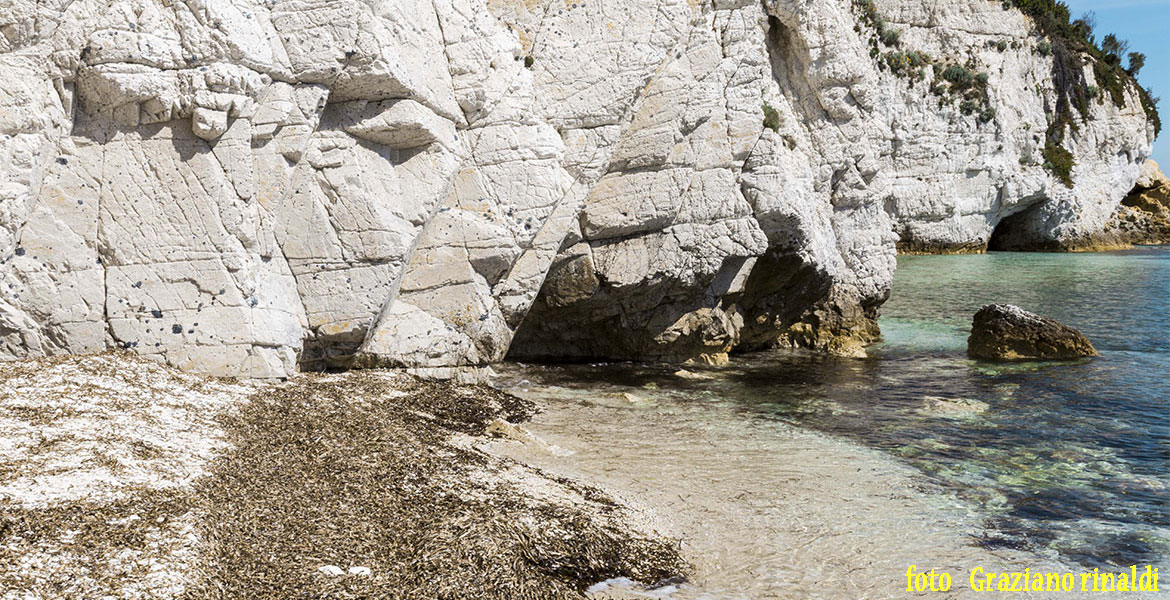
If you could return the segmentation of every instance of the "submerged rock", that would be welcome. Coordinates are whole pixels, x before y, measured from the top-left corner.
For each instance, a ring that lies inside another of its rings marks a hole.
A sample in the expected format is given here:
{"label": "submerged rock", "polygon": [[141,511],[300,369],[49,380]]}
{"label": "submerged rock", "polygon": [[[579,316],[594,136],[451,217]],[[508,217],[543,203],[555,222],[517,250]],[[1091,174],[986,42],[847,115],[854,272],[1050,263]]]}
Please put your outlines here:
{"label": "submerged rock", "polygon": [[627,402],[632,405],[645,406],[654,406],[657,404],[653,401],[631,393],[625,392],[616,395],[616,397]]}
{"label": "submerged rock", "polygon": [[1066,360],[1099,355],[1089,340],[1080,332],[1057,321],[1028,312],[1016,306],[1003,304],[984,306],[975,316],[971,335],[968,340],[968,353],[970,357],[991,360],[1026,360],[1031,359]]}
{"label": "submerged rock", "polygon": [[714,379],[713,376],[703,373],[697,373],[683,369],[681,369],[673,373],[673,375],[682,379],[697,381],[705,381]]}
{"label": "submerged rock", "polygon": [[917,412],[922,415],[955,418],[963,418],[978,415],[986,412],[989,408],[988,404],[979,400],[962,398],[949,398],[929,396],[923,399],[923,405]]}

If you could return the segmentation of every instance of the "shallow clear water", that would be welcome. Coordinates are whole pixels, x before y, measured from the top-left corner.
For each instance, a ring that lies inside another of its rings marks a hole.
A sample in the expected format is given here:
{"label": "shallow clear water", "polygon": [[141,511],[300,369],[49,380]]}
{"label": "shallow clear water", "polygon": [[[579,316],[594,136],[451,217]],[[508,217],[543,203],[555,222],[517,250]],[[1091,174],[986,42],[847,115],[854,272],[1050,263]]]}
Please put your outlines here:
{"label": "shallow clear water", "polygon": [[[892,455],[922,473],[926,485],[966,499],[983,526],[970,543],[987,548],[1027,550],[1092,567],[1164,564],[1170,553],[1170,310],[1170,248],[1148,248],[1108,254],[993,254],[981,256],[907,257],[900,259],[893,293],[880,322],[886,339],[863,361],[789,352],[773,352],[735,357],[732,366],[706,370],[714,379],[698,382],[673,376],[674,367],[625,364],[527,369],[517,374],[541,383],[583,390],[642,389],[678,405],[719,405],[752,420],[779,420],[848,439]],[[1082,329],[1104,356],[1075,363],[988,364],[966,359],[965,348],[971,317],[981,305],[993,302],[1010,302]]]}
{"label": "shallow clear water", "polygon": [[[886,380],[872,388],[876,398],[895,404],[914,401],[916,393],[982,401],[989,409],[973,418],[884,423],[880,432],[860,433],[856,423],[822,423],[826,427],[853,432],[864,440],[887,448],[989,509],[989,543],[1052,547],[1071,560],[1091,566],[1145,562],[1167,555],[1170,520],[1170,313],[1170,248],[1141,248],[1133,251],[1096,254],[992,254],[980,256],[907,257],[900,259],[893,297],[883,310],[884,343],[873,352]],[[1082,329],[1104,356],[1072,364],[1030,364],[998,366],[968,360],[963,356],[971,316],[981,305],[1007,301]]]}

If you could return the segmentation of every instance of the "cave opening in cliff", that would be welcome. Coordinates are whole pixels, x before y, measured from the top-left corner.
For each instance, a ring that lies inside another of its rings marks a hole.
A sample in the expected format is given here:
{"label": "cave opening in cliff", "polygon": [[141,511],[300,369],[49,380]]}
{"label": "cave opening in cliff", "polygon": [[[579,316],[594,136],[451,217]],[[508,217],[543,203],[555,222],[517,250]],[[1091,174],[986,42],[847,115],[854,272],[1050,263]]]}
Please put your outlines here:
{"label": "cave opening in cliff", "polygon": [[1044,212],[1044,207],[1049,199],[1041,193],[1018,200],[1010,205],[1015,212],[1002,217],[995,224],[987,242],[987,251],[1015,251],[1060,249],[1044,237],[1043,231],[1048,227],[1045,223],[1048,218]]}
{"label": "cave opening in cliff", "polygon": [[988,240],[987,251],[1008,251],[1019,250],[1024,243],[1023,239],[1030,211],[1024,211],[1001,219],[996,225]]}
{"label": "cave opening in cliff", "polygon": [[987,247],[987,251],[1002,251],[1006,249],[1007,244],[1005,240],[1011,238],[1010,231],[1013,228],[1010,222],[1012,218],[1011,216],[1000,221],[994,228],[988,240]]}

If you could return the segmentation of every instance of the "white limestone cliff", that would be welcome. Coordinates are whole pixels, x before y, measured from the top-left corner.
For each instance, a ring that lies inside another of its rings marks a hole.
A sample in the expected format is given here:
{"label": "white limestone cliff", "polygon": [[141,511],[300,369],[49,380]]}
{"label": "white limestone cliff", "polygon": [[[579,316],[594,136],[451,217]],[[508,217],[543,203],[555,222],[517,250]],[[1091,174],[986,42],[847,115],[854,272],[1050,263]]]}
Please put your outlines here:
{"label": "white limestone cliff", "polygon": [[488,365],[505,357],[707,359],[783,341],[854,354],[878,334],[872,317],[889,292],[897,244],[926,247],[984,247],[1001,220],[1015,216],[1014,236],[1040,244],[1086,240],[1104,227],[1151,152],[1153,129],[1133,88],[1122,103],[1097,102],[1066,144],[1077,160],[1070,189],[1041,165],[1054,99],[1051,59],[1036,50],[1042,40],[1027,16],[989,0],[877,0],[876,7],[901,32],[902,46],[986,72],[990,118],[984,122],[930,91],[936,73],[916,81],[884,68],[853,0],[584,1],[538,0],[0,0],[0,357],[12,358],[128,348],[180,367],[211,374],[280,377],[294,370],[353,362],[431,369]]}

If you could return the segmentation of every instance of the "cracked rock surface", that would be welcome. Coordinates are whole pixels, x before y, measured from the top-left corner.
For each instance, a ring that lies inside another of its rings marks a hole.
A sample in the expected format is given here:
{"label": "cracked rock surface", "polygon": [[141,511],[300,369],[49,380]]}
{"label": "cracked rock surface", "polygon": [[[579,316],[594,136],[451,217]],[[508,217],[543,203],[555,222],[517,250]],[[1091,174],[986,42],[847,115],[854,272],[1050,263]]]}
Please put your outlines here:
{"label": "cracked rock surface", "polygon": [[854,355],[877,336],[876,311],[889,292],[897,249],[982,248],[1007,216],[1020,243],[1074,245],[1102,231],[1151,152],[1153,130],[1133,88],[1121,104],[1093,102],[1089,118],[1065,142],[1077,160],[1071,189],[1043,168],[1040,158],[1052,103],[1051,60],[1035,50],[1041,40],[1027,16],[987,0],[875,0],[876,8],[900,31],[903,44],[986,72],[993,119],[976,119],[928,91],[931,83],[898,76],[871,55],[870,36],[851,0],[596,0],[588,2],[477,0],[8,0],[0,20],[0,358],[19,358],[126,348],[177,367],[217,375],[284,377],[297,370],[360,363],[434,370],[489,365],[506,357],[724,360],[729,351],[792,343]]}

